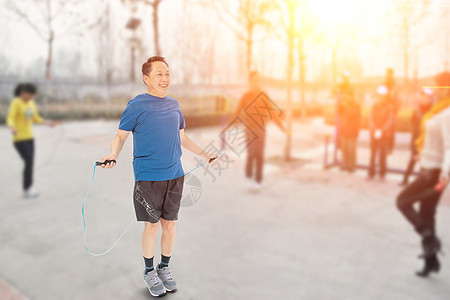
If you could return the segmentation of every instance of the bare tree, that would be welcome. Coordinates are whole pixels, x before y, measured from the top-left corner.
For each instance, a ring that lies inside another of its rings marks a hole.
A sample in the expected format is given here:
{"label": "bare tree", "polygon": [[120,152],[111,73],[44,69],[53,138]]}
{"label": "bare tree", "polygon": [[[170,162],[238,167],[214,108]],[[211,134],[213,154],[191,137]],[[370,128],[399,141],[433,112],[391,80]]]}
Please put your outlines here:
{"label": "bare tree", "polygon": [[298,39],[298,45],[297,45],[299,65],[299,87],[300,95],[301,113],[301,117],[304,118],[306,117],[305,84],[305,74],[306,70],[305,61],[306,57],[305,52],[305,44],[313,35],[316,25],[310,17],[309,19],[309,14],[307,10],[307,6],[305,2],[299,2],[297,8],[299,12],[298,23],[300,23],[298,28],[296,31],[296,35]]}
{"label": "bare tree", "polygon": [[[294,53],[297,48],[299,61],[299,85],[301,109],[301,113],[302,117],[306,116],[305,89],[305,47],[307,40],[313,36],[315,24],[309,16],[307,2],[296,0],[272,0],[272,4],[278,17],[273,25],[269,27],[272,33],[279,39],[286,43],[287,47],[286,74],[286,93],[287,105],[286,109],[287,129],[290,133],[292,128],[292,103],[293,73],[295,64],[294,57]],[[291,160],[291,149],[292,139],[290,134],[286,136],[285,161]]]}
{"label": "bare tree", "polygon": [[163,0],[152,0],[154,1],[146,0],[121,0],[123,3],[128,4],[135,5],[139,3],[152,7],[153,34],[154,39],[155,55],[161,55],[161,50],[159,40],[159,15],[158,17],[159,6]]}
{"label": "bare tree", "polygon": [[[299,5],[298,1],[294,0],[275,0],[272,2],[275,6],[275,11],[278,16],[276,23],[271,26],[271,33],[275,35],[287,44],[286,76],[286,95],[287,105],[286,109],[287,129],[289,133],[292,129],[292,90],[293,80],[292,80],[295,61],[294,60],[295,42],[297,38],[296,21],[295,13]],[[290,133],[286,136],[286,142],[284,156],[285,161],[291,161],[291,156],[292,138]],[[277,30],[279,28],[282,30]]]}
{"label": "bare tree", "polygon": [[396,7],[395,12],[395,20],[401,20],[395,23],[399,30],[397,33],[402,37],[403,43],[402,48],[403,52],[404,70],[404,80],[405,84],[409,82],[410,74],[410,65],[411,53],[413,49],[418,50],[416,49],[422,45],[413,44],[412,39],[412,35],[413,31],[424,19],[428,15],[428,10],[429,0],[414,1],[414,5],[411,1],[406,0],[402,0]]}
{"label": "bare tree", "polygon": [[[198,9],[205,10],[205,7],[200,7],[188,2],[183,2],[180,6],[177,12],[178,16],[177,19],[179,23],[176,28],[177,42],[178,47],[172,47],[172,55],[181,59],[178,63],[180,67],[177,73],[182,76],[182,82],[186,85],[194,84],[192,83],[211,85],[217,75],[215,71],[217,54],[216,43],[217,35],[217,30],[212,25],[215,18],[207,14],[201,20],[192,17],[196,12],[199,13]],[[195,38],[201,36],[201,39]],[[224,65],[222,68],[225,69]]]}
{"label": "bare tree", "polygon": [[111,83],[114,71],[114,54],[115,44],[113,36],[114,30],[111,21],[111,2],[108,0],[100,0],[99,4],[99,8],[102,12],[97,15],[99,16],[96,22],[92,26],[92,34],[93,42],[97,50],[98,74],[101,79],[109,85]]}
{"label": "bare tree", "polygon": [[373,41],[369,38],[364,37],[364,35],[358,36],[363,25],[363,18],[361,18],[350,27],[343,30],[338,30],[338,26],[336,26],[332,29],[328,28],[323,31],[317,30],[316,35],[317,40],[326,50],[331,49],[331,81],[333,86],[337,86],[338,72],[338,66],[339,68],[338,60],[342,61],[343,58],[338,55],[341,49],[346,47],[347,45],[347,49],[351,48],[349,43],[353,42],[368,43]]}
{"label": "bare tree", "polygon": [[[87,19],[76,10],[84,2],[77,0],[39,0],[30,2],[25,0],[7,0],[7,6],[9,10],[26,22],[43,41],[47,43],[46,75],[47,81],[51,81],[51,72],[53,53],[54,40],[78,33],[80,29],[87,25]],[[64,20],[64,22],[59,21]]]}
{"label": "bare tree", "polygon": [[[297,3],[293,0],[286,0],[286,4],[288,9],[288,23],[286,27],[288,51],[287,60],[287,103],[288,101],[287,110],[287,130],[292,133],[292,75],[294,64],[294,59],[293,55],[295,43],[295,38],[296,34],[295,29],[295,10]],[[292,135],[289,133],[286,137],[285,156],[286,161],[291,161]]]}
{"label": "bare tree", "polygon": [[219,19],[227,25],[246,46],[246,68],[248,72],[253,67],[252,60],[252,50],[254,41],[254,37],[253,37],[255,29],[258,26],[266,27],[270,24],[265,15],[273,6],[271,0],[243,0],[239,1],[221,0],[216,0],[210,1],[204,0],[200,0],[200,3],[205,6],[214,8]]}
{"label": "bare tree", "polygon": [[[76,34],[80,34],[83,29],[89,28],[88,22],[85,16],[81,12],[79,8],[84,1],[76,0],[37,0],[32,2],[24,0],[6,0],[7,6],[10,11],[28,24],[34,31],[47,45],[47,56],[45,64],[46,90],[45,94],[48,93],[49,84],[52,78],[53,51],[54,41],[66,37]],[[44,95],[44,111],[47,112],[48,95]]]}
{"label": "bare tree", "polygon": [[[11,70],[10,67],[10,63],[8,63],[7,55],[1,52],[0,57],[0,76],[7,75],[7,73]],[[5,35],[7,34],[3,34],[0,38],[0,46],[3,50],[7,47],[9,40],[9,36]],[[3,29],[7,24],[8,18],[5,16],[0,15],[0,25]]]}
{"label": "bare tree", "polygon": [[[450,31],[448,27],[449,26],[442,26],[444,27],[439,30],[441,42],[445,45],[443,50],[444,54],[443,56],[444,64],[444,69],[441,71],[449,71],[450,67],[449,63],[450,53]],[[440,18],[440,20],[438,20],[444,24],[449,20],[450,16],[450,10],[446,9],[443,9]]]}

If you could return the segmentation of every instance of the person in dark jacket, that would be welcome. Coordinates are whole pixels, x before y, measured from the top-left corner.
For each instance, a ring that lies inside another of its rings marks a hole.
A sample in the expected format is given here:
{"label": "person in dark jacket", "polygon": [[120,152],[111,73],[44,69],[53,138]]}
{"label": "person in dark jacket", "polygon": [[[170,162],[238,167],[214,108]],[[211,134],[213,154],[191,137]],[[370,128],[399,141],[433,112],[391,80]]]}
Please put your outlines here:
{"label": "person in dark jacket", "polygon": [[388,100],[388,89],[384,86],[379,86],[377,89],[377,101],[373,106],[369,118],[370,140],[370,161],[367,180],[372,180],[376,173],[376,159],[379,158],[379,172],[380,178],[384,181],[387,168],[386,163],[386,158],[388,150],[389,132],[394,121],[394,111],[392,106]]}
{"label": "person in dark jacket", "polygon": [[357,139],[359,134],[361,114],[361,109],[359,104],[355,100],[354,96],[349,96],[341,99],[341,104],[339,108],[340,120],[340,143],[342,154],[342,162],[341,169],[346,171],[353,172],[356,168],[356,149]]}
{"label": "person in dark jacket", "polygon": [[347,157],[348,151],[345,149],[347,145],[347,139],[343,135],[343,126],[346,127],[346,123],[344,114],[346,113],[346,107],[349,101],[347,100],[354,97],[354,90],[353,86],[350,82],[350,73],[347,71],[343,71],[341,75],[342,81],[336,87],[333,92],[335,98],[337,106],[336,107],[337,111],[336,120],[336,136],[337,146],[341,153],[343,162],[341,164],[341,170],[347,170],[347,165],[344,161],[348,162]]}
{"label": "person in dark jacket", "polygon": [[341,73],[342,78],[342,82],[338,85],[334,91],[335,96],[341,99],[348,97],[354,97],[354,90],[353,86],[350,81],[350,73],[349,71],[345,71]]}
{"label": "person in dark jacket", "polygon": [[285,134],[291,134],[285,128],[281,120],[279,112],[273,101],[263,92],[260,82],[260,77],[258,71],[252,71],[249,75],[249,89],[242,97],[234,114],[231,118],[233,123],[239,116],[245,125],[246,143],[247,157],[245,170],[245,174],[250,188],[255,191],[260,190],[262,186],[264,162],[264,152],[266,141],[266,127],[269,121],[273,121]]}
{"label": "person in dark jacket", "polygon": [[418,102],[412,114],[411,121],[411,136],[412,134],[410,147],[411,151],[411,155],[406,171],[405,171],[403,180],[400,185],[407,185],[409,177],[413,170],[417,160],[418,153],[417,148],[415,144],[415,140],[419,137],[420,131],[420,127],[421,121],[423,117],[429,110],[432,106],[434,101],[434,96],[432,90],[427,88],[423,88],[420,92]]}

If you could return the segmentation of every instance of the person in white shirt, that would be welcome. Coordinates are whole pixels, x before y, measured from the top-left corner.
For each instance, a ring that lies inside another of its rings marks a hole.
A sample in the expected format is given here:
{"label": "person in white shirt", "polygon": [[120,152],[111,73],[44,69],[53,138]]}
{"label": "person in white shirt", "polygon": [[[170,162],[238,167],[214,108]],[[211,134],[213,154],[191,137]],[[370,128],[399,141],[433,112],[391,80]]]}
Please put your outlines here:
{"label": "person in white shirt", "polygon": [[[449,182],[450,162],[450,94],[447,89],[443,89],[444,94],[441,100],[434,104],[432,108],[426,113],[421,122],[421,133],[416,142],[420,160],[420,173],[414,181],[405,187],[397,197],[397,206],[400,211],[413,226],[416,232],[421,236],[423,252],[421,256],[425,261],[424,268],[416,273],[418,276],[426,277],[432,272],[438,272],[440,268],[440,263],[437,255],[440,250],[441,243],[436,234],[435,223],[435,217],[437,205],[444,189]],[[450,85],[450,73],[444,73],[437,76],[437,81],[439,85]],[[420,204],[418,211],[413,207],[416,202]]]}

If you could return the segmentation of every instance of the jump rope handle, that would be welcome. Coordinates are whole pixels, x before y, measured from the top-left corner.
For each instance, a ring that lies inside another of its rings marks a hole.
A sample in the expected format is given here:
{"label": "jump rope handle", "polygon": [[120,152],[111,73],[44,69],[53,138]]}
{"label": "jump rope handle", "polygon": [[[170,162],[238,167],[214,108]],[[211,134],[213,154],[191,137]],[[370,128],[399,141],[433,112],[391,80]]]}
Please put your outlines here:
{"label": "jump rope handle", "polygon": [[105,160],[104,162],[96,161],[95,165],[98,166],[105,165],[109,163],[116,163],[116,160]]}
{"label": "jump rope handle", "polygon": [[213,157],[209,159],[208,163],[210,163],[218,158],[217,154],[216,156]]}

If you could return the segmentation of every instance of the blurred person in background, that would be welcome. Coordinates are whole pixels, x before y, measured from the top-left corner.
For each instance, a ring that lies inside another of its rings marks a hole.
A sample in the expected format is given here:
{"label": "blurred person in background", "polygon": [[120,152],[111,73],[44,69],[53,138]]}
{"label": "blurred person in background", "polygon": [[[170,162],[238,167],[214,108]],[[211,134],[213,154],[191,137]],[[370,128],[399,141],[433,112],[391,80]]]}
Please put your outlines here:
{"label": "blurred person in background", "polygon": [[[424,116],[421,123],[420,134],[416,142],[420,159],[420,174],[414,181],[405,187],[397,197],[396,202],[398,208],[404,216],[412,225],[421,238],[422,248],[423,252],[421,256],[424,260],[424,266],[422,270],[415,273],[421,277],[426,277],[432,272],[438,272],[440,269],[440,263],[437,256],[441,247],[441,243],[436,233],[435,218],[438,203],[444,189],[449,182],[450,162],[450,96],[449,89],[442,89],[441,100],[437,101]],[[438,85],[443,86],[450,86],[450,72],[439,74],[436,78]],[[413,208],[415,203],[419,203],[418,209]]]}
{"label": "blurred person in background", "polygon": [[422,88],[419,94],[417,103],[412,113],[411,124],[411,143],[410,147],[411,151],[411,155],[406,171],[405,171],[403,180],[400,185],[404,185],[408,184],[408,180],[413,170],[416,163],[417,157],[417,147],[415,143],[420,134],[420,127],[421,121],[423,117],[433,105],[434,99],[433,91],[428,88]]}
{"label": "blurred person in background", "polygon": [[386,97],[388,103],[390,103],[393,109],[394,114],[394,118],[389,128],[386,133],[387,147],[387,154],[391,154],[394,148],[395,144],[395,137],[396,125],[397,113],[400,107],[400,102],[398,98],[398,90],[397,86],[395,82],[394,74],[394,70],[391,68],[387,68],[385,76],[385,81],[383,84],[387,89],[387,93]]}
{"label": "blurred person in background", "polygon": [[389,132],[394,121],[394,110],[388,99],[388,89],[384,86],[378,86],[376,94],[376,100],[371,109],[369,117],[370,143],[370,160],[367,180],[371,180],[375,176],[377,167],[376,161],[378,157],[379,171],[379,175],[382,181],[384,181],[387,169],[387,152]]}
{"label": "blurred person in background", "polygon": [[[273,120],[278,127],[286,134],[290,134],[285,128],[282,123],[276,108],[275,108],[271,99],[262,91],[258,72],[253,71],[249,73],[249,89],[241,98],[235,113],[231,118],[231,123],[241,115],[246,128],[246,146],[247,154],[245,172],[249,187],[258,190],[261,188],[263,177],[264,157],[264,153],[266,137],[266,126],[268,121]],[[260,113],[264,115],[264,119],[259,117]],[[253,141],[253,133],[257,137]],[[257,100],[258,96],[262,99]],[[261,109],[260,105],[265,106]],[[259,115],[257,116],[250,116],[248,115]]]}
{"label": "blurred person in background", "polygon": [[[336,122],[335,126],[336,132],[335,139],[336,147],[341,151],[342,161],[347,159],[343,157],[348,153],[344,144],[344,143],[349,140],[342,135],[349,135],[343,131],[347,131],[347,124],[343,115],[345,112],[345,108],[348,103],[348,99],[353,98],[355,95],[353,86],[350,82],[350,71],[345,71],[341,73],[341,77],[342,81],[337,85],[333,91],[333,96],[336,102]],[[342,163],[341,170],[345,170],[346,168]]]}
{"label": "blurred person in background", "polygon": [[34,98],[37,92],[37,89],[35,85],[30,83],[25,83],[23,84],[18,84],[14,91],[14,98],[11,102],[7,117],[7,125],[12,133],[13,143],[15,148],[24,162],[25,166],[23,172],[23,182],[22,186],[24,191],[24,197],[29,198],[37,197],[39,194],[33,186],[33,175],[34,155],[35,149],[34,144],[33,123],[44,124],[52,127],[60,123],[57,121],[49,121],[42,118],[39,114],[34,101]]}
{"label": "blurred person in background", "polygon": [[[178,219],[184,181],[184,172],[182,167],[181,158],[182,153],[181,146],[194,153],[211,163],[211,159],[216,158],[215,154],[209,153],[200,147],[184,134],[185,120],[180,108],[178,101],[166,95],[171,82],[168,64],[163,56],[152,56],[142,66],[142,77],[148,92],[139,95],[129,101],[121,117],[117,134],[111,144],[111,153],[103,157],[100,161],[112,160],[116,161],[130,132],[133,132],[133,167],[135,183],[133,198],[137,221],[142,221],[145,225],[142,237],[142,245],[145,267],[143,275],[149,291],[152,296],[161,296],[169,292],[177,291],[177,284],[172,275],[169,263],[174,247],[176,236],[175,224]],[[157,234],[160,223],[162,228],[161,241],[161,260],[155,270],[153,261]],[[102,168],[111,168],[115,167],[115,162],[108,162]]]}
{"label": "blurred person in background", "polygon": [[341,170],[352,172],[356,170],[356,151],[357,139],[359,134],[361,114],[361,107],[357,102],[354,95],[353,88],[350,84],[349,79],[350,76],[348,72],[343,72],[343,81],[339,88],[339,100],[338,104],[339,124],[339,143],[342,154],[342,161]]}
{"label": "blurred person in background", "polygon": [[[343,71],[341,75],[342,81],[337,87],[334,91],[335,96],[341,98],[354,97],[354,88],[350,81],[350,72],[346,70],[347,71]],[[338,101],[339,103],[339,98]]]}
{"label": "blurred person in background", "polygon": [[358,135],[359,135],[361,115],[361,109],[359,104],[355,101],[354,97],[347,98],[341,99],[342,103],[340,115],[340,145],[342,153],[342,164],[341,169],[345,171],[354,172],[356,168],[356,159],[357,155],[356,150]]}

